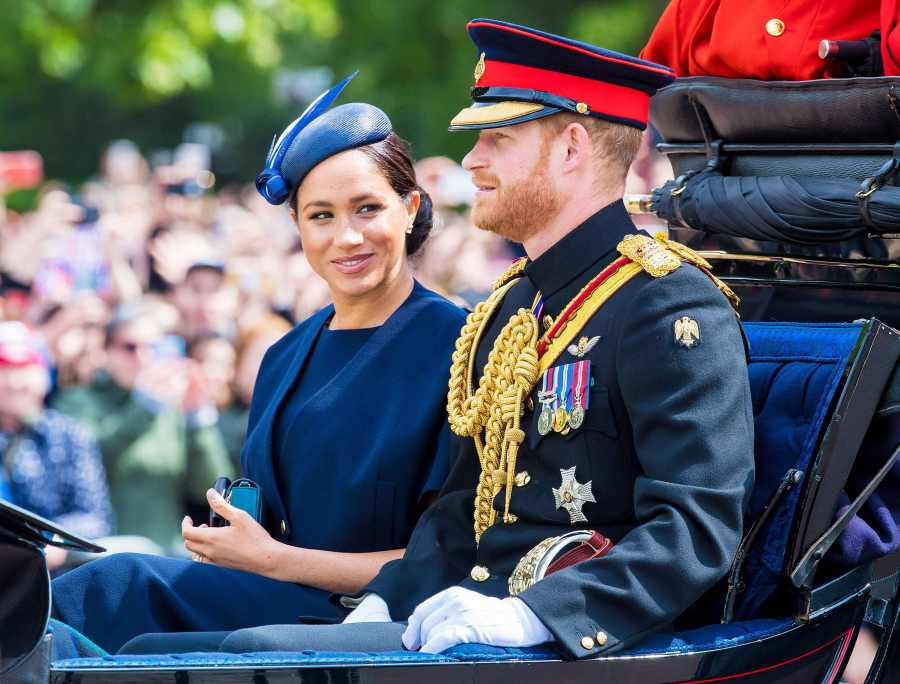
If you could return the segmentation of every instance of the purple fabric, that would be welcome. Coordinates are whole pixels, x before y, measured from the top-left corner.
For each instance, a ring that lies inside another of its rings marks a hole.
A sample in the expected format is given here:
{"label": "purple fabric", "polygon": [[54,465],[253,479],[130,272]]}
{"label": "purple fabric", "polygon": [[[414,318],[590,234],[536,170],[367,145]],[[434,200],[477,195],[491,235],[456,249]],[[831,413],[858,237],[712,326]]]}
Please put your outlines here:
{"label": "purple fabric", "polygon": [[[841,565],[856,566],[900,549],[900,462],[899,460],[848,526],[834,547],[831,560]],[[869,429],[847,483],[845,490],[840,494],[837,517],[846,511],[851,503],[882,466],[893,451],[900,443],[900,412],[890,415],[876,416]]]}

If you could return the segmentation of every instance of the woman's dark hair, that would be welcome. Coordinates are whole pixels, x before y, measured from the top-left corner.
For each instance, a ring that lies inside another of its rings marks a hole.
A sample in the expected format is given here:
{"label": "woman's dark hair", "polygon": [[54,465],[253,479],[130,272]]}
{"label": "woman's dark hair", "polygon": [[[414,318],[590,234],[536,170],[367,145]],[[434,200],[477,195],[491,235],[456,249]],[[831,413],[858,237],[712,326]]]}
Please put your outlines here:
{"label": "woman's dark hair", "polygon": [[[412,232],[406,235],[406,253],[411,256],[417,252],[427,239],[433,226],[433,214],[431,198],[417,183],[408,141],[392,132],[384,140],[358,148],[372,160],[398,195],[405,200],[413,191],[418,191],[420,198],[420,205],[412,228]],[[296,211],[298,188],[295,187],[289,200],[291,207]]]}

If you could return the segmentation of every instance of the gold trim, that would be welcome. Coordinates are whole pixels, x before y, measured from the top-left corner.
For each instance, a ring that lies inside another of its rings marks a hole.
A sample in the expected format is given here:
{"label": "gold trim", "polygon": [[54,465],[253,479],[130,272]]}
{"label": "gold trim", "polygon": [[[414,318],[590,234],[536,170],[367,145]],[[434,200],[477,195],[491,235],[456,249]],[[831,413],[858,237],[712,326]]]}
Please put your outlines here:
{"label": "gold trim", "polygon": [[677,269],[681,263],[681,258],[668,249],[658,241],[646,235],[626,235],[617,247],[618,252],[641,266],[648,274],[655,278],[665,276]]}
{"label": "gold trim", "polygon": [[527,257],[521,257],[513,262],[499,278],[492,284],[492,291],[497,290],[511,280],[520,276],[524,271],[527,265]]}
{"label": "gold trim", "polygon": [[632,262],[624,265],[594,290],[580,307],[568,318],[565,328],[554,337],[540,359],[539,372],[539,377],[554,363],[581,331],[584,326],[599,309],[624,285],[643,270],[639,264]]}
{"label": "gold trim", "polygon": [[481,107],[469,107],[462,110],[451,120],[450,125],[455,126],[477,125],[503,122],[540,111],[544,109],[544,105],[527,102],[511,101],[504,101]]}
{"label": "gold trim", "polygon": [[559,539],[558,535],[542,540],[520,559],[508,579],[508,589],[510,596],[514,597],[531,587],[536,582],[535,573],[538,564],[549,549]]}

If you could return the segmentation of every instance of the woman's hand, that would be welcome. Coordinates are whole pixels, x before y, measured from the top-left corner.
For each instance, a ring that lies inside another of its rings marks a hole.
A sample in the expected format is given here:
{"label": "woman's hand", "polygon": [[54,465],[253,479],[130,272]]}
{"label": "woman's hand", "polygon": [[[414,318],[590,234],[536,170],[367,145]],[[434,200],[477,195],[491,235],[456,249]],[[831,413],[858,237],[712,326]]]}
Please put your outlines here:
{"label": "woman's hand", "polygon": [[182,532],[186,549],[192,553],[195,560],[254,573],[277,579],[278,559],[281,544],[272,538],[265,529],[246,512],[231,505],[213,489],[208,489],[207,499],[212,510],[228,521],[231,526],[211,528],[204,524],[194,528],[192,519],[186,515],[182,522]]}

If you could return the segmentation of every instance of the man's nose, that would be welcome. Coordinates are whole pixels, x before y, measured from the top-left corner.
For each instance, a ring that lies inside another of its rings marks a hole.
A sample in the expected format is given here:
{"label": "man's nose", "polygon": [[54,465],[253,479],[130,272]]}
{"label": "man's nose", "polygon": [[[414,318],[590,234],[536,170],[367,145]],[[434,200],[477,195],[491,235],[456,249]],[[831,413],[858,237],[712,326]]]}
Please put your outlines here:
{"label": "man's nose", "polygon": [[476,141],[472,148],[464,157],[462,161],[462,165],[465,170],[471,172],[482,168],[487,164],[483,152],[483,144],[480,137]]}

